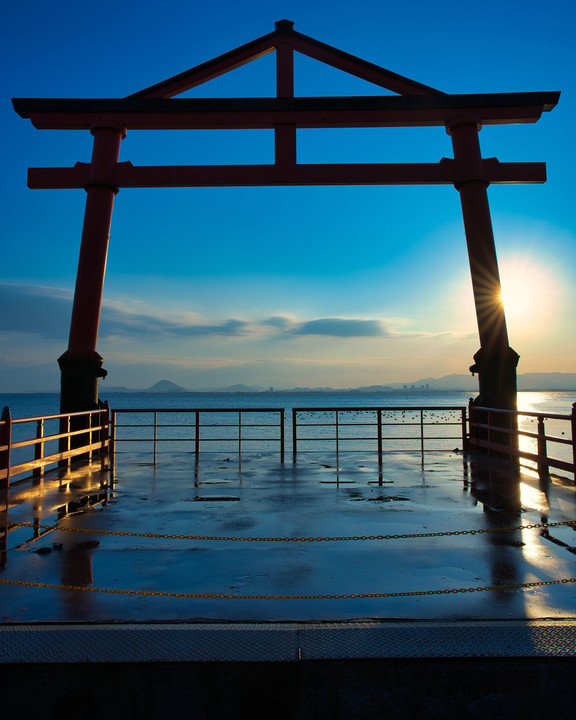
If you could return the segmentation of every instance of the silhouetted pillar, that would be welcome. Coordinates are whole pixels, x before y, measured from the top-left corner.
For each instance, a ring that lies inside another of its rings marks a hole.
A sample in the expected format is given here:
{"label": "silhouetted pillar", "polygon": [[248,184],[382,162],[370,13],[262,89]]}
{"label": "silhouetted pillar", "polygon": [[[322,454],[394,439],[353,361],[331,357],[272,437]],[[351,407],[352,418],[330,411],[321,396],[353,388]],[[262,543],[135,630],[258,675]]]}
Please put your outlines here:
{"label": "silhouetted pillar", "polygon": [[[287,42],[279,42],[276,46],[276,76],[277,98],[294,98],[294,53],[292,45]],[[275,124],[275,164],[285,167],[296,165],[297,160],[296,143],[297,136],[296,125],[292,123]],[[292,30],[294,23],[284,20],[276,22],[276,30]]]}
{"label": "silhouetted pillar", "polygon": [[484,178],[483,167],[478,135],[479,125],[468,123],[455,123],[446,129],[451,137],[454,154],[462,178],[454,185],[459,192],[462,209],[481,348],[474,356],[475,364],[469,369],[479,375],[479,385],[480,395],[476,402],[488,407],[517,410],[516,368],[520,357],[509,345],[504,309],[501,299],[501,287],[487,192],[488,183]]}
{"label": "silhouetted pillar", "polygon": [[103,358],[97,352],[97,340],[113,205],[118,188],[113,182],[113,169],[118,161],[121,141],[126,135],[124,127],[94,126],[91,131],[94,137],[90,183],[85,187],[87,196],[71,323],[68,349],[58,360],[61,370],[61,412],[76,412],[98,408],[98,378],[106,375],[106,371],[102,369]]}

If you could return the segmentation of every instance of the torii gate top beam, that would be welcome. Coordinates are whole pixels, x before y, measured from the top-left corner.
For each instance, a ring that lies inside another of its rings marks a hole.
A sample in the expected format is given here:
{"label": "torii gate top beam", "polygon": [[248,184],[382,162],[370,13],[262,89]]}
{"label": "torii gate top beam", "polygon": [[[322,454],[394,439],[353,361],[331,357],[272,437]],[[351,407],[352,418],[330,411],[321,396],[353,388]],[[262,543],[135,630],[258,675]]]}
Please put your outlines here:
{"label": "torii gate top beam", "polygon": [[37,129],[87,129],[108,123],[135,130],[158,129],[271,129],[285,123],[301,128],[443,126],[458,121],[484,125],[528,123],[536,122],[543,112],[551,111],[559,101],[560,91],[511,93],[402,96],[263,98],[156,99],[131,97],[118,99],[49,99],[15,98],[12,105],[21,117],[30,119]]}

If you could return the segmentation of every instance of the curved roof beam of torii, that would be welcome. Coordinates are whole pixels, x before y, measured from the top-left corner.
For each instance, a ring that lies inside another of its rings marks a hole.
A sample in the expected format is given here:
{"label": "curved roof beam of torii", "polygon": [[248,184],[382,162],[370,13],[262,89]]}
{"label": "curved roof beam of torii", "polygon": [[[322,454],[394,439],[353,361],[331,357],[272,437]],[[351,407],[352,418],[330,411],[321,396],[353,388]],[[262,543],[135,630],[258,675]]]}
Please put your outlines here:
{"label": "curved roof beam of torii", "polygon": [[275,31],[177,75],[128,96],[134,98],[170,98],[275,51],[279,45],[286,44],[295,50],[312,58],[386,89],[402,95],[445,95],[443,92],[395,73],[295,31],[293,22],[285,19],[275,23]]}

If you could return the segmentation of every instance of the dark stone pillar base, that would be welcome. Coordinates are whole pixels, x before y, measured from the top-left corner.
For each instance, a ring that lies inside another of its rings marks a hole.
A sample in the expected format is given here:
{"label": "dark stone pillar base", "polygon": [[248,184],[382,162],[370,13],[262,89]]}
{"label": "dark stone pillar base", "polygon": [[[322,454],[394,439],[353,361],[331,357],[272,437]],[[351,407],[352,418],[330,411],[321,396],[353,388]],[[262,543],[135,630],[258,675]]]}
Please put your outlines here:
{"label": "dark stone pillar base", "polygon": [[488,354],[482,347],[474,356],[475,364],[471,366],[470,370],[473,374],[477,373],[479,377],[479,395],[474,404],[498,409],[517,410],[517,383],[516,370],[520,356],[509,346],[504,353],[499,354],[493,353]]}
{"label": "dark stone pillar base", "polygon": [[60,409],[61,413],[70,413],[100,409],[98,397],[98,382],[100,377],[105,377],[107,373],[102,367],[103,359],[98,356],[91,358],[76,358],[64,353],[58,360],[61,371],[61,396]]}

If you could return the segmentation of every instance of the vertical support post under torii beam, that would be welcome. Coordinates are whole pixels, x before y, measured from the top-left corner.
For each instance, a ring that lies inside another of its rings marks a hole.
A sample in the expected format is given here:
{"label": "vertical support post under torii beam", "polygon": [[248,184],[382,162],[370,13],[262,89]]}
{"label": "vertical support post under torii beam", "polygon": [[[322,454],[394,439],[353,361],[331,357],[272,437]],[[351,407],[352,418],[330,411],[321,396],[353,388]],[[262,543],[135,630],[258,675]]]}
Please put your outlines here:
{"label": "vertical support post under torii beam", "polygon": [[119,189],[111,181],[113,167],[118,162],[121,142],[126,134],[124,127],[94,126],[91,131],[94,137],[90,182],[85,188],[87,194],[83,228],[73,307],[68,349],[58,360],[61,371],[61,412],[66,413],[90,410],[98,408],[98,378],[106,376],[106,371],[102,369],[103,358],[97,352],[97,341],[114,198]]}
{"label": "vertical support post under torii beam", "polygon": [[455,184],[460,196],[481,347],[474,356],[475,364],[469,369],[479,374],[479,392],[478,404],[495,408],[517,410],[517,399],[516,370],[519,356],[509,345],[504,309],[501,298],[501,287],[487,192],[488,182],[483,178],[482,159],[478,135],[479,126],[475,123],[455,123],[446,128],[451,137],[455,158],[461,170],[462,180]]}
{"label": "vertical support post under torii beam", "polygon": [[[277,97],[288,98],[294,97],[294,82],[293,47],[287,42],[280,42],[276,47],[276,63]],[[296,125],[288,124],[275,125],[275,164],[285,166],[295,166],[297,161],[296,148]],[[293,23],[286,21],[281,21],[275,24],[277,29],[285,23],[293,27]]]}

